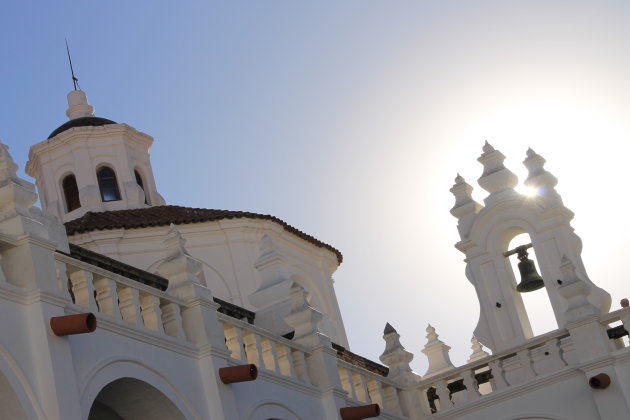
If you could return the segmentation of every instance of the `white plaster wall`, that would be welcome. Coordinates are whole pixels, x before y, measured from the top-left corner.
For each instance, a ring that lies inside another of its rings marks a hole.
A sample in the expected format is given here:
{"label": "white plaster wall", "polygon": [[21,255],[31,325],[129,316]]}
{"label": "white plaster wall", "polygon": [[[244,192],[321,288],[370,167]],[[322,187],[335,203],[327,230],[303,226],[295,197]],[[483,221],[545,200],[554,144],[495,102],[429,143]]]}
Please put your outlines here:
{"label": "white plaster wall", "polygon": [[[290,279],[298,281],[311,293],[311,304],[326,316],[321,325],[322,331],[338,344],[348,347],[346,334],[333,286],[332,274],[338,265],[336,257],[331,251],[318,247],[286,231],[278,224],[269,220],[247,219],[234,219],[200,223],[177,225],[187,241],[186,248],[191,255],[203,263],[206,282],[214,296],[256,312],[248,297],[260,287],[261,277],[255,265],[260,253],[261,238],[265,235],[272,235],[280,253],[288,262]],[[71,236],[70,241],[76,244],[153,273],[166,255],[163,242],[169,229],[167,225],[140,229],[96,231]]]}

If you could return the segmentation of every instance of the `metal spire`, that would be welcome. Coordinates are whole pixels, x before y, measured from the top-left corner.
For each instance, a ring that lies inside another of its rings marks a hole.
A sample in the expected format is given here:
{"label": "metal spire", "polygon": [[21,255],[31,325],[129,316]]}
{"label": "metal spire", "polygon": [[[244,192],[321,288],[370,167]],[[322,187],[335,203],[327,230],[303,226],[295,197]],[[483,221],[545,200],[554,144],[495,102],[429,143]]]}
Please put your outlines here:
{"label": "metal spire", "polygon": [[70,52],[69,49],[67,39],[65,39],[66,47],[71,71],[72,79],[74,87],[74,90],[80,90],[80,86],[78,84],[78,78],[76,78],[73,69]]}

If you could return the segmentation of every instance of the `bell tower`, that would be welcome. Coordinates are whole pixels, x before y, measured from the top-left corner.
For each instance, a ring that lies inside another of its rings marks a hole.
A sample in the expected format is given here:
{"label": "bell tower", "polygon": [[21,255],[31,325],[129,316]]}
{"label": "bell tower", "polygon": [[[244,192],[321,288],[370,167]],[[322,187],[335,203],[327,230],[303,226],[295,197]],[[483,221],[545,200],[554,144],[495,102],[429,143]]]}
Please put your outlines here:
{"label": "bell tower", "polygon": [[79,90],[73,90],[68,95],[67,121],[52,132],[47,139],[34,145],[30,149],[26,172],[36,180],[43,210],[58,217],[64,223],[82,216],[89,211],[101,211],[139,208],[164,204],[164,200],[156,189],[149,153],[153,138],[125,124],[119,124],[111,120],[94,116],[94,109],[88,102],[86,94]]}
{"label": "bell tower", "polygon": [[566,325],[565,314],[568,302],[557,291],[563,276],[561,267],[566,259],[572,262],[580,279],[585,283],[589,291],[587,300],[602,313],[608,313],[611,301],[609,293],[590,282],[581,258],[582,243],[570,224],[574,214],[563,205],[561,197],[555,189],[558,180],[544,168],[545,160],[529,148],[524,163],[529,173],[525,184],[536,189],[537,193],[531,197],[520,194],[513,189],[518,183],[517,176],[504,166],[505,156],[486,142],[478,160],[485,168],[477,183],[490,194],[484,200],[484,206],[474,201],[471,194],[473,189],[459,174],[451,190],[456,202],[450,213],[458,219],[458,229],[461,239],[455,247],[466,255],[466,276],[475,288],[480,303],[480,318],[474,333],[475,337],[495,353],[518,345],[534,335],[509,261],[506,255],[511,239],[522,233],[528,234],[538,261],[545,288],[550,300],[558,326],[563,329]]}

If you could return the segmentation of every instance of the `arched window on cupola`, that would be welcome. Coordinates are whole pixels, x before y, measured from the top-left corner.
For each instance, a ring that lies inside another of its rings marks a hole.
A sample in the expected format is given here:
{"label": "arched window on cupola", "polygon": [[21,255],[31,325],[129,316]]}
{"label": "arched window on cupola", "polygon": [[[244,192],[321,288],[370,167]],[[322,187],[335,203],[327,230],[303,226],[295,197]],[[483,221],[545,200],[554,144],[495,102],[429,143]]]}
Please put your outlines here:
{"label": "arched window on cupola", "polygon": [[62,186],[66,207],[66,212],[68,213],[76,209],[81,207],[79,196],[79,192],[75,176],[72,173],[63,178],[62,182]]}
{"label": "arched window on cupola", "polygon": [[145,195],[145,201],[144,199],[145,204],[149,204],[148,201],[148,196],[147,192],[144,187],[143,182],[143,180],[140,174],[137,170],[134,170],[135,178],[137,183],[143,191]]}
{"label": "arched window on cupola", "polygon": [[100,191],[102,199],[104,202],[121,200],[121,198],[116,177],[114,170],[109,167],[105,166],[100,168],[97,172],[97,177]]}

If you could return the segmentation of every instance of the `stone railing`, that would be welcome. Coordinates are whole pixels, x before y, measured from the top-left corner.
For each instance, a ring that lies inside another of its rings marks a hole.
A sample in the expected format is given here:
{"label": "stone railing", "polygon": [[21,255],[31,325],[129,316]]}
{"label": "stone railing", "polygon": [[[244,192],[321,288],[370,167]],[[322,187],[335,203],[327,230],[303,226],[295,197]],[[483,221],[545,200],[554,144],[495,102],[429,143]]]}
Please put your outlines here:
{"label": "stone railing", "polygon": [[352,364],[337,358],[337,365],[339,376],[343,389],[348,393],[348,397],[360,403],[365,404],[377,403],[382,408],[394,414],[401,415],[402,411],[401,403],[398,396],[400,389],[388,379],[378,374]]}
{"label": "stone railing", "polygon": [[184,302],[156,288],[128,278],[124,276],[74,258],[62,253],[56,253],[57,264],[64,267],[68,280],[68,287],[73,303],[88,311],[108,316],[113,321],[122,321],[164,335],[180,340],[186,341],[185,331],[181,315],[181,310],[186,307]]}
{"label": "stone railing", "polygon": [[478,401],[486,395],[507,390],[545,376],[554,374],[565,369],[570,365],[574,363],[570,336],[566,330],[556,330],[533,339],[525,345],[517,349],[505,351],[425,379],[421,380],[417,387],[421,407],[425,414],[441,413],[446,412],[454,408]]}
{"label": "stone railing", "polygon": [[225,314],[219,313],[218,318],[223,325],[226,344],[231,353],[231,358],[243,363],[255,363],[261,372],[272,372],[309,385],[312,383],[308,373],[306,362],[307,349],[282,337],[276,336],[260,328],[241,320],[235,319]]}

